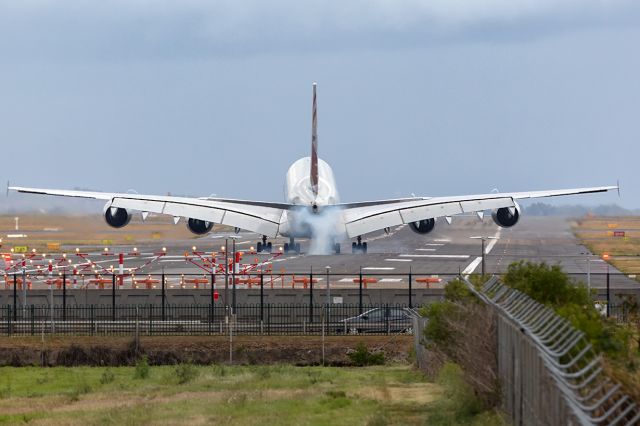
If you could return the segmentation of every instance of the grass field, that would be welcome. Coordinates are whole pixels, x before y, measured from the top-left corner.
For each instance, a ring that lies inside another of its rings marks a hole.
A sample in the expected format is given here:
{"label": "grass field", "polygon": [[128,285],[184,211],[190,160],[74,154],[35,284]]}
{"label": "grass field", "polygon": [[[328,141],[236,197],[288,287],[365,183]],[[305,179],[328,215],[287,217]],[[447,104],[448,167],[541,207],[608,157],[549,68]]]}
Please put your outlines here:
{"label": "grass field", "polygon": [[50,425],[69,424],[262,424],[331,425],[440,424],[458,424],[458,418],[467,424],[494,424],[500,418],[494,413],[479,413],[477,408],[458,397],[461,377],[459,373],[449,372],[437,383],[429,383],[409,365],[356,368],[269,366],[152,366],[140,364],[135,367],[103,368],[96,367],[56,368],[25,367],[21,368],[0,367],[0,423],[9,424],[25,423]]}

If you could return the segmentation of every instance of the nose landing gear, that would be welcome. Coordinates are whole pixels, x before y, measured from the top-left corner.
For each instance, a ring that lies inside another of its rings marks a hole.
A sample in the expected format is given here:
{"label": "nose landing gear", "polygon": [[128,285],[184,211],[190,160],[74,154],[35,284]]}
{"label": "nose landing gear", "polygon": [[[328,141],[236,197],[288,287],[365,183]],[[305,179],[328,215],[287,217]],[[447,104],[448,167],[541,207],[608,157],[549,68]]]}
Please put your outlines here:
{"label": "nose landing gear", "polygon": [[352,253],[359,253],[366,254],[367,252],[367,242],[362,242],[362,238],[363,237],[359,236],[357,238],[357,242],[352,242]]}

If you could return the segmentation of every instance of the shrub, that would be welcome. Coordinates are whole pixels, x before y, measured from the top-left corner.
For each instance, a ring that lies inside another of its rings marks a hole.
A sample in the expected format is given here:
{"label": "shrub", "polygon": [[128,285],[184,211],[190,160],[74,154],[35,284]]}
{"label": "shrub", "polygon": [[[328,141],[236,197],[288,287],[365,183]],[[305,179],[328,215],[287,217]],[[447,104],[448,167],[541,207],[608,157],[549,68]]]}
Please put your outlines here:
{"label": "shrub", "polygon": [[192,381],[196,378],[198,374],[198,370],[193,364],[189,363],[183,363],[176,366],[175,370],[175,374],[178,380],[178,384],[185,384]]}
{"label": "shrub", "polygon": [[149,377],[150,369],[147,356],[146,355],[137,360],[135,365],[134,378],[137,379],[145,379]]}
{"label": "shrub", "polygon": [[384,364],[384,352],[371,352],[368,348],[364,343],[360,342],[357,346],[355,350],[349,353],[348,355],[353,364],[357,366],[380,365]]}

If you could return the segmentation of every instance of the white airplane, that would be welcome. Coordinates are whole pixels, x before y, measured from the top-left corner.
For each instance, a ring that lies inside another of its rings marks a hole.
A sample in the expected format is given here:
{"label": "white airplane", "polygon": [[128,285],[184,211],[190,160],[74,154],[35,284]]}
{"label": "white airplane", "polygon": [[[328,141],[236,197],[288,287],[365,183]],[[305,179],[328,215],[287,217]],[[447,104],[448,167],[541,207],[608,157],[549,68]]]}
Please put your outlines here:
{"label": "white airplane", "polygon": [[330,166],[318,156],[316,82],[313,86],[311,156],[299,159],[290,166],[285,179],[286,201],[281,203],[205,197],[195,198],[67,190],[9,187],[17,192],[105,200],[104,216],[108,225],[117,228],[127,225],[131,218],[131,211],[140,211],[144,220],[150,212],[173,216],[176,225],[181,218],[186,218],[189,230],[198,235],[209,233],[215,223],[234,227],[236,231],[247,230],[263,235],[262,241],[257,243],[257,251],[272,252],[272,244],[266,240],[278,236],[289,237],[289,243],[284,244],[284,251],[300,252],[300,244],[295,242],[295,238],[312,238],[325,240],[327,246],[336,253],[340,252],[339,240],[356,239],[352,244],[352,253],[367,253],[367,243],[362,241],[362,235],[407,223],[411,230],[419,234],[427,234],[433,230],[437,218],[444,218],[450,224],[454,215],[465,213],[476,213],[481,220],[485,211],[491,210],[494,222],[501,227],[511,227],[518,222],[521,210],[517,201],[523,199],[603,192],[618,189],[618,186],[609,186],[541,191],[438,197],[417,197],[348,203],[340,203],[333,172]]}

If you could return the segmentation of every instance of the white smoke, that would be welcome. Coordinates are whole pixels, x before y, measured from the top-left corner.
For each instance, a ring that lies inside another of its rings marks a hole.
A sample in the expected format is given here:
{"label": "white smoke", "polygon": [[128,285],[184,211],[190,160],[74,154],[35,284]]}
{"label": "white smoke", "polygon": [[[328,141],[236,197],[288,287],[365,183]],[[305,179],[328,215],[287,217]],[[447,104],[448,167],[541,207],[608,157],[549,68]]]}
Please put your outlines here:
{"label": "white smoke", "polygon": [[325,255],[333,253],[334,243],[338,243],[346,237],[342,214],[342,209],[335,207],[320,208],[315,214],[311,209],[303,208],[296,212],[298,223],[309,231],[311,238],[311,242],[309,254],[314,255]]}

